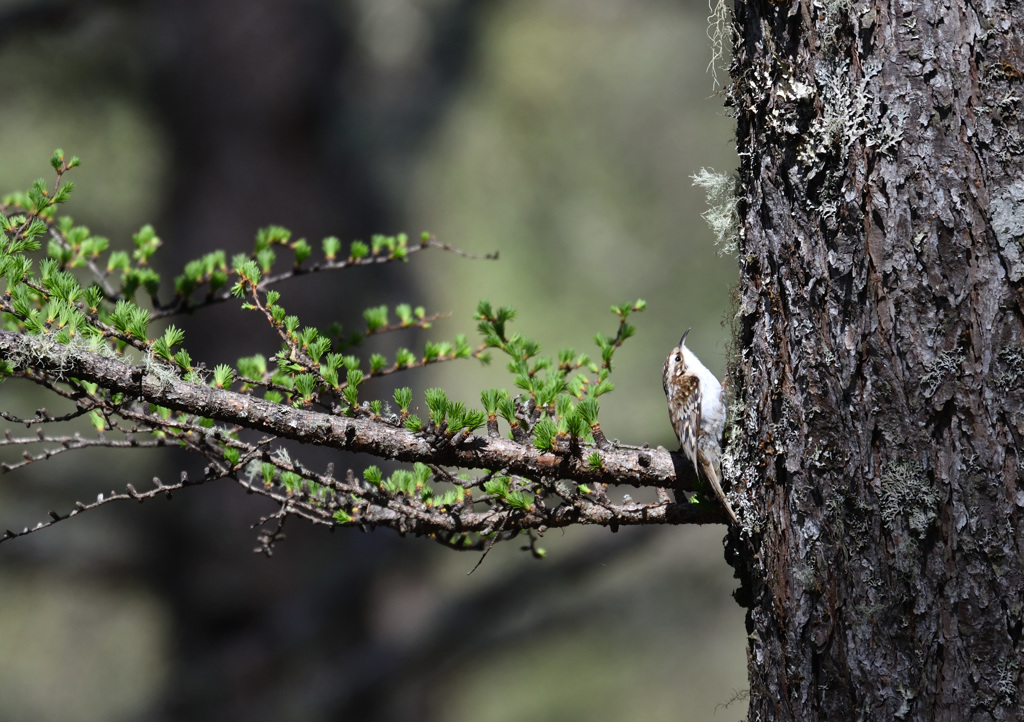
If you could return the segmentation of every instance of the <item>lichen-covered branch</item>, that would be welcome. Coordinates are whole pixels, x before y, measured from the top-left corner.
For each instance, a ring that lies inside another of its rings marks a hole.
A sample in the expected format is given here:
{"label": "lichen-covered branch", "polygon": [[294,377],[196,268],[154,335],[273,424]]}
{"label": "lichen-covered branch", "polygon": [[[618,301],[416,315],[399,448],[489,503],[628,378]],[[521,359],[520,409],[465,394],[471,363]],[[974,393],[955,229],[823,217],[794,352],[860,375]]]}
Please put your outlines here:
{"label": "lichen-covered branch", "polygon": [[[577,524],[594,524],[612,527],[637,524],[722,522],[722,512],[716,505],[671,503],[665,489],[697,490],[697,481],[687,460],[662,448],[612,446],[600,450],[589,444],[556,443],[549,451],[495,436],[483,436],[429,424],[416,433],[393,420],[353,417],[317,412],[237,392],[186,382],[158,367],[128,364],[123,357],[107,357],[73,345],[67,347],[46,336],[29,336],[0,329],[0,356],[17,376],[51,388],[70,387],[77,404],[101,412],[107,429],[124,432],[131,442],[105,437],[87,441],[38,435],[39,443],[51,442],[64,451],[87,446],[140,446],[135,435],[154,432],[205,457],[209,464],[202,479],[183,478],[175,484],[159,483],[149,491],[112,492],[89,504],[80,504],[72,514],[112,501],[149,499],[192,485],[228,478],[280,503],[283,512],[326,525],[385,526],[406,534],[427,535],[458,548],[479,548],[490,538]],[[477,470],[482,475],[453,484],[458,493],[442,500],[425,481],[408,487],[348,472],[338,479],[331,469],[319,474],[292,460],[281,444],[288,440],[429,466],[436,483],[455,478],[446,469]],[[605,490],[610,485],[658,488],[655,502],[612,501]],[[53,512],[49,521],[20,532],[5,532],[4,540],[34,531],[67,517]],[[247,430],[269,435],[254,441],[242,438]],[[26,458],[26,463],[54,455],[49,451]],[[180,412],[177,416],[160,415],[154,407]],[[41,411],[29,422],[42,423],[48,415]],[[9,443],[29,443],[31,439],[11,439]]]}
{"label": "lichen-covered branch", "polygon": [[[0,375],[30,380],[73,409],[55,416],[43,408],[24,420],[3,408],[0,418],[38,427],[35,438],[7,436],[0,447],[24,447],[20,461],[0,463],[0,470],[10,471],[84,448],[175,446],[203,458],[204,472],[141,492],[130,486],[78,505],[73,514],[115,501],[149,499],[191,485],[229,479],[278,503],[278,510],[261,521],[260,550],[269,553],[287,519],[295,515],[325,525],[386,526],[403,533],[427,535],[456,548],[487,548],[496,541],[527,531],[534,554],[537,536],[553,526],[723,522],[720,508],[685,496],[698,485],[687,460],[663,450],[610,444],[598,420],[599,398],[615,389],[611,377],[616,350],[636,332],[628,317],[646,308],[643,299],[610,308],[618,319],[615,335],[596,334],[597,357],[563,347],[555,356],[541,356],[539,343],[509,329],[516,310],[480,300],[475,316],[483,342],[474,350],[462,333],[451,342],[426,341],[420,354],[400,346],[390,361],[380,353],[352,354],[369,335],[429,328],[438,315],[407,303],[365,308],[358,330],[344,332],[339,319],[320,330],[286,310],[278,283],[294,276],[402,261],[428,247],[470,256],[424,232],[417,245],[404,234],[351,241],[346,252],[336,237],[322,239],[319,259],[310,243],[278,225],[259,229],[252,252],[231,257],[219,249],[187,263],[174,279],[172,301],[158,301],[164,282],[151,261],[163,242],[151,225],[132,235],[134,250],[111,250],[108,241],[56,212],[73,188],[63,177],[80,162],[57,149],[50,161],[58,176],[51,189],[40,179],[27,191],[0,200],[0,274],[8,284],[0,303]],[[192,359],[180,329],[170,324],[155,334],[149,327],[155,319],[193,312],[230,298],[261,317],[278,338],[279,347],[210,368]],[[413,412],[411,388],[394,390],[395,409],[383,399],[367,399],[360,387],[367,380],[436,363],[475,358],[485,362],[493,351],[504,356],[515,391],[483,389],[480,409],[450,400],[442,388],[425,389],[425,419]],[[296,458],[304,443],[413,465],[385,476],[374,464],[336,477],[332,467],[318,473]],[[652,487],[646,502],[608,493],[608,486]],[[51,510],[50,520],[19,532],[7,531],[0,541],[36,531],[69,516]],[[86,439],[79,427],[87,418],[95,435]],[[69,434],[53,425],[79,421]],[[675,489],[682,504],[671,503],[668,489]],[[150,309],[134,299],[145,292]]]}

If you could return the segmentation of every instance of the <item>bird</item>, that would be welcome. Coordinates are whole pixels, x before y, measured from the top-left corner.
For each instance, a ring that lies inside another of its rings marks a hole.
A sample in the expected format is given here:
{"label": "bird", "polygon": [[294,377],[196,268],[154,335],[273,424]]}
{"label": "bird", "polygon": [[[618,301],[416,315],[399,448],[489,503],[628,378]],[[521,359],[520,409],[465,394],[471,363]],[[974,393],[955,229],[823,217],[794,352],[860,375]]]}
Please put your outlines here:
{"label": "bird", "polygon": [[721,487],[721,444],[726,418],[722,386],[714,375],[684,343],[691,328],[687,330],[665,360],[663,372],[663,386],[668,403],[669,416],[682,450],[689,459],[698,473],[707,479],[734,523],[740,523]]}

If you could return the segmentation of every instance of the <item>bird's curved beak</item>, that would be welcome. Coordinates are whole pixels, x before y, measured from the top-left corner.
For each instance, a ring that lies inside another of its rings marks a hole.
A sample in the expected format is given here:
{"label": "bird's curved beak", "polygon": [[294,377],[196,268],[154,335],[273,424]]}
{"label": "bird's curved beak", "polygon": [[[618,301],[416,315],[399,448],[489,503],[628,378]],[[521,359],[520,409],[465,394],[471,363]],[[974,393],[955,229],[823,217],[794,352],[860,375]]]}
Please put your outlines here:
{"label": "bird's curved beak", "polygon": [[678,345],[681,346],[685,344],[685,341],[687,336],[691,329],[692,328],[688,328],[684,333],[682,336]]}

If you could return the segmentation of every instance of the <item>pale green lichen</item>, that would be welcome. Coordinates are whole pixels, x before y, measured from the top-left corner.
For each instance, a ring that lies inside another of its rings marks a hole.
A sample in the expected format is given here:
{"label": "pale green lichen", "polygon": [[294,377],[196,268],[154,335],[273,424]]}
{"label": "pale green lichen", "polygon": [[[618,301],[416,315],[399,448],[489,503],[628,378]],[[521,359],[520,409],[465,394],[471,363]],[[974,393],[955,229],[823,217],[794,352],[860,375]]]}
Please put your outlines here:
{"label": "pale green lichen", "polygon": [[940,494],[930,483],[921,463],[915,460],[898,462],[888,462],[882,469],[880,489],[879,493],[881,518],[884,526],[891,531],[896,530],[898,519],[905,518],[912,533],[920,539],[937,517]]}
{"label": "pale green lichen", "polygon": [[862,77],[855,83],[851,78],[849,61],[844,59],[835,64],[827,63],[820,65],[815,75],[815,94],[819,100],[821,111],[808,128],[798,155],[799,162],[807,171],[808,181],[823,173],[826,180],[818,210],[826,217],[835,218],[839,209],[838,181],[843,166],[835,160],[844,161],[855,144],[862,142],[880,154],[893,158],[903,138],[908,112],[904,107],[883,112],[877,120],[872,118],[873,98],[869,90],[870,82],[882,70],[879,63],[866,62],[862,67]]}
{"label": "pale green lichen", "polygon": [[703,188],[709,208],[700,216],[706,221],[714,236],[719,255],[733,255],[738,251],[739,229],[738,202],[736,195],[736,179],[733,175],[702,168],[692,176],[693,185]]}
{"label": "pale green lichen", "polygon": [[711,43],[712,55],[706,70],[712,75],[713,89],[719,87],[718,70],[719,66],[723,64],[723,59],[725,55],[725,43],[730,34],[732,11],[727,7],[726,0],[709,0],[709,7],[710,13],[707,19],[708,25],[706,32]]}
{"label": "pale green lichen", "polygon": [[95,336],[76,335],[66,344],[61,343],[51,334],[46,333],[38,335],[26,335],[22,336],[17,347],[13,347],[5,360],[15,367],[33,367],[43,361],[57,366],[49,372],[63,380],[70,361],[78,358],[83,351],[94,353],[109,358],[118,358],[101,337]]}
{"label": "pale green lichen", "polygon": [[[746,406],[739,398],[733,398],[729,401],[727,414],[728,424],[725,435],[725,442],[720,459],[722,477],[733,490],[756,490],[762,486],[762,474],[759,465],[756,461],[752,463],[747,455],[746,438],[758,434],[761,425],[754,409]],[[729,499],[734,509],[738,510],[744,529],[750,532],[765,525],[767,518],[766,510],[758,506],[754,498],[749,493],[729,493]]]}
{"label": "pale green lichen", "polygon": [[1006,706],[1010,706],[1016,704],[1017,694],[1017,682],[1019,675],[1019,663],[1017,659],[1013,658],[1006,658],[997,665],[997,671],[998,677],[995,684],[996,692],[1001,703]]}
{"label": "pale green lichen", "polygon": [[153,379],[159,383],[161,388],[166,388],[172,383],[180,380],[177,370],[168,363],[152,354],[145,357],[145,372],[146,376]]}
{"label": "pale green lichen", "polygon": [[823,35],[831,37],[838,33],[844,23],[848,20],[850,11],[853,5],[852,0],[815,0],[812,5],[818,12],[824,27]]}
{"label": "pale green lichen", "polygon": [[991,226],[1001,250],[1001,254],[1006,262],[1009,280],[1015,282],[1024,278],[1024,250],[1021,246],[1024,239],[1024,182],[1017,180],[1004,188],[992,194],[989,206],[991,214]]}
{"label": "pale green lichen", "polygon": [[1024,381],[1024,348],[1020,344],[1001,348],[996,357],[1003,363],[1005,370],[995,376],[994,383],[997,388],[1004,391],[1020,387]]}
{"label": "pale green lichen", "polygon": [[926,365],[926,370],[920,379],[923,395],[927,398],[933,396],[945,379],[952,377],[959,373],[961,366],[965,359],[962,349],[943,350],[933,361]]}

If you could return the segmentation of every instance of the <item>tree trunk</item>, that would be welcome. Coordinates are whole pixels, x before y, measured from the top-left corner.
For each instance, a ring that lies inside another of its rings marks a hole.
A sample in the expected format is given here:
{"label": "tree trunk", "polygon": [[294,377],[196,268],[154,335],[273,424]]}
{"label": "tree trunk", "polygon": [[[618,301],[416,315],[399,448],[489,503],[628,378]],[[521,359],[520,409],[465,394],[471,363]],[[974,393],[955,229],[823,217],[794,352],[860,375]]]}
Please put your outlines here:
{"label": "tree trunk", "polygon": [[1020,719],[1024,552],[1024,346],[1024,162],[1020,115],[1024,86],[1024,4],[1011,0],[736,0],[736,41],[731,99],[736,111],[741,162],[738,341],[744,351],[731,368],[736,436],[727,451],[727,472],[747,512],[748,533],[731,542],[749,618],[750,720]]}

